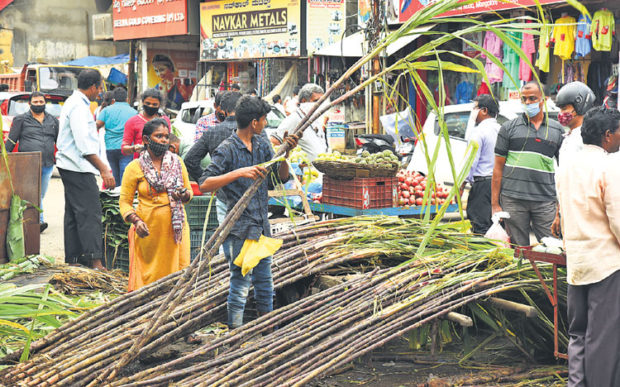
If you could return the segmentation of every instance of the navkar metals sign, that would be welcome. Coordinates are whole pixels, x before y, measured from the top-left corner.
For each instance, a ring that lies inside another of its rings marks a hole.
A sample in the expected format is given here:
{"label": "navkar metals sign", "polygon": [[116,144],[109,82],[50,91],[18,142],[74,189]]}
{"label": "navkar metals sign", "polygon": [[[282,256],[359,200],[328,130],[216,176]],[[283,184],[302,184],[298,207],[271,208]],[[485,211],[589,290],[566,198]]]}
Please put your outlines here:
{"label": "navkar metals sign", "polygon": [[291,56],[300,56],[300,23],[301,13],[300,0],[247,0],[243,1],[218,0],[201,3],[201,60],[256,58]]}
{"label": "navkar metals sign", "polygon": [[[511,0],[507,1],[495,0],[480,0],[480,1],[460,7],[439,16],[443,17],[454,16],[459,16],[467,14],[480,13],[535,6],[536,0]],[[395,7],[398,2],[398,19],[400,23],[404,23],[416,12],[434,3],[439,2],[443,0],[386,0],[388,7]],[[554,3],[564,2],[564,0],[538,0],[538,3],[542,5]],[[358,0],[362,3],[370,0]]]}
{"label": "navkar metals sign", "polygon": [[187,0],[114,0],[112,13],[113,17],[113,34],[114,40],[122,40],[147,38],[167,36],[184,35],[188,33],[187,14]]}

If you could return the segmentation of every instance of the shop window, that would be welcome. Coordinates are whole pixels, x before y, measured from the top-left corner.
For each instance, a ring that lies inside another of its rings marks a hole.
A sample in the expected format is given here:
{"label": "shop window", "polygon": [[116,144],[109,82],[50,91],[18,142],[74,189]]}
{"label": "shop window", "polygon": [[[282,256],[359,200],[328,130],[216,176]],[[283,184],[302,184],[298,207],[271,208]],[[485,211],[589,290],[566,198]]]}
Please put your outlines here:
{"label": "shop window", "polygon": [[194,122],[193,122],[193,118],[194,114],[197,110],[197,108],[189,108],[191,109],[187,109],[183,110],[181,118],[182,122],[187,123],[196,123]]}

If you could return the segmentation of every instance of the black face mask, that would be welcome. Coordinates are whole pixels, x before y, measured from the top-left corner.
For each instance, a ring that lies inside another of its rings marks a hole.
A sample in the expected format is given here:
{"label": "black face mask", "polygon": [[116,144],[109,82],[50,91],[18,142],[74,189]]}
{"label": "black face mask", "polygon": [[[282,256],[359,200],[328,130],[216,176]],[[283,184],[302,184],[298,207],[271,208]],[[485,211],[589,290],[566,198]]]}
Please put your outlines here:
{"label": "black face mask", "polygon": [[33,113],[38,114],[42,113],[45,111],[46,107],[45,105],[31,105],[30,108]]}
{"label": "black face mask", "polygon": [[155,142],[149,139],[148,148],[150,149],[154,156],[159,157],[163,156],[165,153],[169,148],[169,144],[163,144]]}
{"label": "black face mask", "polygon": [[223,122],[226,118],[226,117],[225,113],[221,112],[216,112],[216,116],[219,122]]}
{"label": "black face mask", "polygon": [[143,109],[145,113],[149,116],[154,116],[158,113],[159,109],[158,107],[144,106],[143,105]]}

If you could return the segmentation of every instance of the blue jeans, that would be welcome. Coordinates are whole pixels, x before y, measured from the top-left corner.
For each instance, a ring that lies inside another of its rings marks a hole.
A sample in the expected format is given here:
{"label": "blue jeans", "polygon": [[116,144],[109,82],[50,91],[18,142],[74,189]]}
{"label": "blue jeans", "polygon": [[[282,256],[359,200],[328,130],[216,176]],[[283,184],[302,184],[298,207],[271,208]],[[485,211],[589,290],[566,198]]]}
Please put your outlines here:
{"label": "blue jeans", "polygon": [[106,151],[106,155],[112,171],[117,187],[121,185],[123,174],[126,167],[133,159],[133,155],[123,155],[120,149],[111,149]]}
{"label": "blue jeans", "polygon": [[[52,174],[53,173],[54,165],[49,166],[42,166],[41,173],[41,192],[40,209],[43,210],[43,199],[47,191]],[[44,223],[44,217],[42,211],[40,214],[40,223]]]}
{"label": "blue jeans", "polygon": [[273,285],[271,267],[272,257],[270,256],[261,260],[256,267],[249,272],[245,277],[241,274],[241,268],[233,264],[234,259],[237,257],[245,241],[240,239],[230,234],[223,244],[224,248],[224,252],[230,268],[230,281],[229,292],[227,301],[228,319],[228,325],[230,329],[234,329],[243,325],[243,315],[246,301],[251,284],[254,286],[254,293],[256,306],[259,313],[267,313],[273,310]]}

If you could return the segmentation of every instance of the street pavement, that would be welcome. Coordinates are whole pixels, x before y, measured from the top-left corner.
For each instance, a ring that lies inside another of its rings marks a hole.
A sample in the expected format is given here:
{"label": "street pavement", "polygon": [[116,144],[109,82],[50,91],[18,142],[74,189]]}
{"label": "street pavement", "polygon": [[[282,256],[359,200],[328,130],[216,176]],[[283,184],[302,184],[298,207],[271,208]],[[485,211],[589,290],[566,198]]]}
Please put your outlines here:
{"label": "street pavement", "polygon": [[56,263],[60,263],[64,262],[63,222],[64,212],[64,190],[62,180],[55,173],[50,182],[46,196],[43,201],[44,214],[45,220],[50,226],[41,234],[41,246],[40,250],[41,254],[54,257],[56,259]]}
{"label": "street pavement", "polygon": [[[60,177],[56,169],[55,170],[51,180],[45,197],[43,201],[44,217],[49,226],[41,235],[40,248],[40,253],[44,255],[54,257],[57,263],[64,263],[64,234],[63,230],[64,208],[65,203],[64,198],[64,188]],[[101,179],[97,176],[97,180],[99,187],[101,184]]]}

